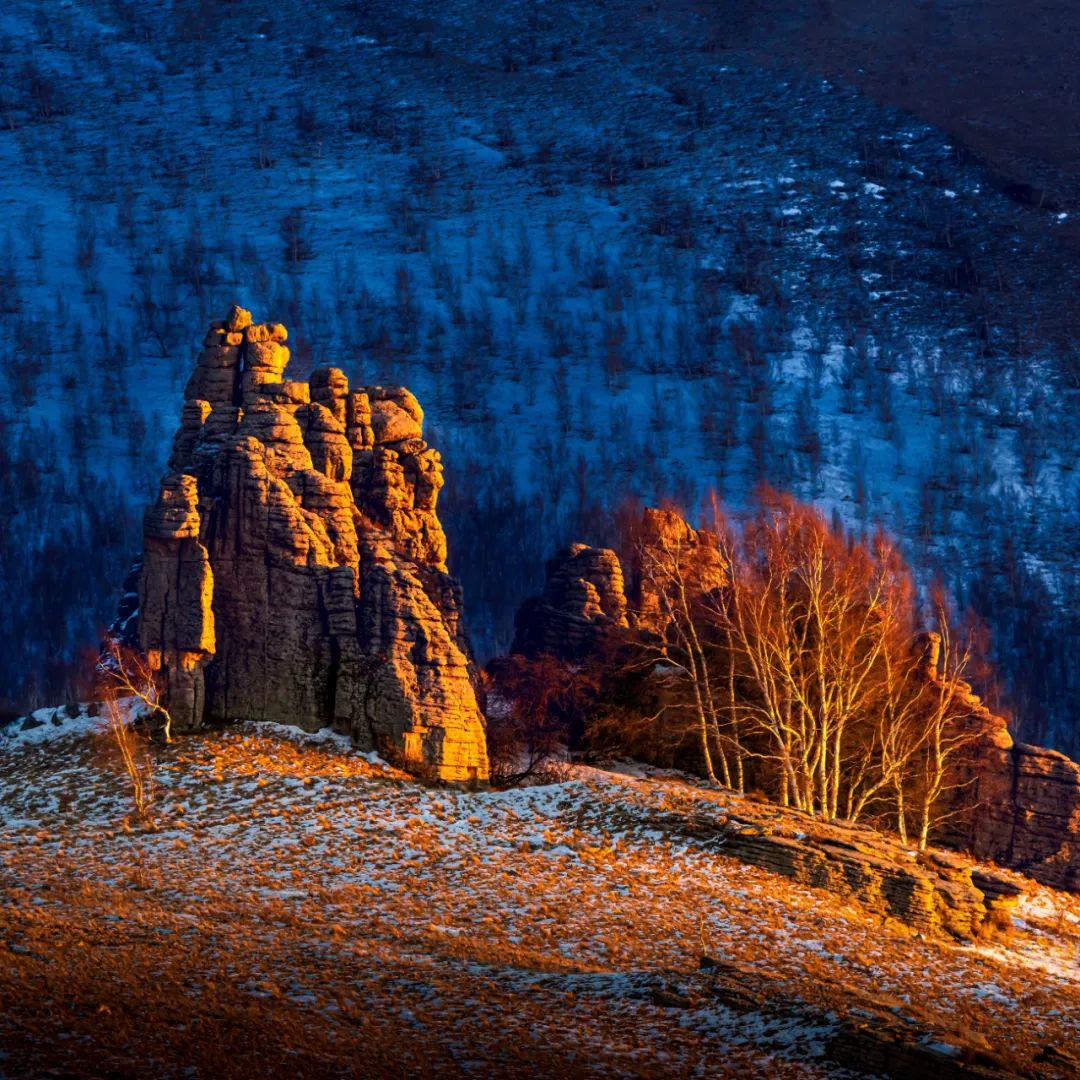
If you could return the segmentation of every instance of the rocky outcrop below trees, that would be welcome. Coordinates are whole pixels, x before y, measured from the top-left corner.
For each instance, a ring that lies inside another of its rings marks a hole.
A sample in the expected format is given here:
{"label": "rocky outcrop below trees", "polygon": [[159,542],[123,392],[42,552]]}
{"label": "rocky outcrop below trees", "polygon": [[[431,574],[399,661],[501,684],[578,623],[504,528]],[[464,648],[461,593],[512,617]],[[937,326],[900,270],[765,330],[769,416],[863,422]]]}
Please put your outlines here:
{"label": "rocky outcrop below trees", "polygon": [[876,915],[908,925],[927,935],[945,935],[968,941],[1008,929],[1023,890],[1006,876],[974,869],[968,860],[944,851],[932,849],[919,853],[868,826],[843,822],[827,822],[805,813],[735,796],[729,805],[713,813],[707,802],[699,802],[693,812],[659,815],[653,824],[662,831],[680,833],[731,857],[806,885],[851,899]]}
{"label": "rocky outcrop below trees", "polygon": [[975,855],[1018,870],[1051,887],[1080,892],[1080,765],[1057,751],[1014,742],[999,717],[987,724],[987,736],[979,753],[966,762],[957,798],[964,811],[947,824],[942,839],[954,846],[971,850]]}
{"label": "rocky outcrop below trees", "polygon": [[331,726],[416,773],[452,781],[485,780],[488,772],[484,728],[461,618],[461,590],[448,574],[446,541],[435,510],[443,479],[440,455],[422,439],[423,411],[403,387],[351,387],[341,369],[316,369],[308,383],[282,380],[290,356],[281,324],[254,324],[248,312],[234,307],[226,320],[212,324],[186,392],[181,421],[157,501],[146,513],[136,621],[127,612],[125,627],[164,678],[175,731],[192,731],[209,721],[269,720],[313,730]]}
{"label": "rocky outcrop below trees", "polygon": [[[1080,765],[1056,751],[1014,742],[1004,719],[994,714],[972,693],[964,702],[975,738],[957,758],[934,839],[1017,871],[1051,887],[1080,892]],[[723,588],[726,573],[713,534],[692,528],[675,512],[647,509],[627,542],[625,563],[615,551],[574,544],[548,562],[543,594],[524,603],[518,615],[514,651],[530,655],[546,652],[575,665],[590,660],[619,663],[619,644],[637,635],[661,633],[665,614],[648,566],[658,551],[680,550],[687,590],[700,592]],[[849,881],[862,877],[864,870],[845,868],[845,861],[862,862],[841,844],[821,846],[778,842],[774,837],[743,843],[742,857],[802,879]],[[692,740],[662,736],[654,763],[697,770],[698,759]],[[654,704],[663,703],[662,671],[654,680]],[[926,889],[908,882],[898,887],[913,899]],[[927,660],[927,678],[936,663],[937,641],[930,641],[934,657]]]}

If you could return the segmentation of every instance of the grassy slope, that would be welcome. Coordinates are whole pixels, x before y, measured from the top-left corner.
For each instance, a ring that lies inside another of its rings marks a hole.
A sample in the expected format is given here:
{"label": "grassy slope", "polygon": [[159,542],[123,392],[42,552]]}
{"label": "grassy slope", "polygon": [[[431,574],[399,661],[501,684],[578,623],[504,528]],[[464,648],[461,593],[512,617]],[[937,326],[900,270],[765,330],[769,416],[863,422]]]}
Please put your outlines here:
{"label": "grassy slope", "polygon": [[[500,794],[427,789],[332,743],[300,743],[267,728],[187,739],[159,754],[159,831],[127,831],[121,823],[128,803],[102,738],[72,733],[43,746],[18,746],[0,757],[0,1075],[23,1078],[50,1068],[125,1075],[180,1076],[183,1061],[200,1076],[445,1075],[685,1075],[840,1076],[820,1055],[837,1021],[872,1000],[926,1025],[966,1030],[1026,1067],[1046,1044],[1075,1049],[1079,903],[1036,888],[1009,943],[966,947],[926,940],[836,899],[731,860],[710,842],[681,835],[673,820],[706,818],[734,800],[658,774],[644,779],[578,768],[562,783]],[[770,1003],[738,1013],[716,1002],[699,964],[703,938],[709,954],[761,974],[775,989]]]}

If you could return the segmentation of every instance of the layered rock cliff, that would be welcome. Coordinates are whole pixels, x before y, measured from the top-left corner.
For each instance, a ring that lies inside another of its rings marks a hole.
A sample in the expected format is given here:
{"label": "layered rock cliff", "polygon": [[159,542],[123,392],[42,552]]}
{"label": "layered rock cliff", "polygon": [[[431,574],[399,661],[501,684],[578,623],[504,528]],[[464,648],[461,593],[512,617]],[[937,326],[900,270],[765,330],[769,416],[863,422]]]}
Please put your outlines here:
{"label": "layered rock cliff", "polygon": [[440,455],[422,439],[423,412],[412,394],[400,387],[351,387],[338,368],[320,368],[307,383],[282,380],[290,356],[281,324],[254,324],[249,313],[235,306],[225,321],[212,324],[185,394],[182,416],[158,499],[146,512],[136,640],[164,677],[175,730],[195,730],[208,721],[270,720],[314,730],[329,726],[349,734],[360,748],[379,751],[416,773],[453,781],[485,780],[488,772],[483,720],[476,696],[469,650],[461,629],[461,590],[447,571],[445,537],[435,511],[443,479]]}
{"label": "layered rock cliff", "polygon": [[653,574],[643,572],[643,565],[661,557],[659,553],[677,552],[681,571],[689,587],[704,592],[724,584],[725,573],[715,536],[705,530],[694,530],[674,511],[646,508],[629,541],[628,573],[624,574],[623,565],[615,550],[574,544],[558,552],[545,566],[545,584],[541,595],[524,601],[515,618],[516,633],[512,651],[528,654],[547,652],[565,659],[581,659],[595,650],[603,638],[613,630],[657,630],[664,617]]}
{"label": "layered rock cliff", "polygon": [[972,851],[975,855],[1018,870],[1047,885],[1080,893],[1080,765],[1055,750],[1014,742],[1000,717],[987,719],[984,738],[964,766],[957,790],[957,803],[964,811],[948,821],[943,841]]}

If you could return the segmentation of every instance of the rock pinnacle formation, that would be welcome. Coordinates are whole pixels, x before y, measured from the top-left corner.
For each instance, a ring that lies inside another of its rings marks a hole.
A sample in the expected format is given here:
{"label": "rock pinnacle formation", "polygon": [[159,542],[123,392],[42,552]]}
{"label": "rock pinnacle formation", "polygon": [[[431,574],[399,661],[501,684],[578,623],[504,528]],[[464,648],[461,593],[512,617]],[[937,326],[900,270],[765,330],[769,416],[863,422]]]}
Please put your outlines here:
{"label": "rock pinnacle formation", "polygon": [[484,727],[461,623],[461,593],[446,567],[446,540],[434,508],[443,481],[440,455],[422,439],[423,412],[408,389],[378,386],[352,389],[338,368],[318,368],[307,383],[281,380],[290,356],[283,325],[253,323],[249,312],[234,306],[226,320],[212,324],[185,395],[182,417],[157,501],[145,514],[137,641],[164,679],[175,730],[195,730],[208,721],[269,720],[313,730],[330,726],[418,774],[452,781],[485,780],[488,772]]}
{"label": "rock pinnacle formation", "polygon": [[621,565],[615,552],[578,543],[560,551],[546,565],[545,583],[542,595],[526,600],[515,617],[516,634],[512,651],[530,654],[548,652],[567,659],[589,655],[596,647],[599,639],[608,629],[627,627],[627,606]]}
{"label": "rock pinnacle formation", "polygon": [[626,575],[617,552],[576,542],[558,552],[545,566],[545,584],[541,595],[526,600],[515,616],[516,635],[511,651],[532,655],[545,651],[566,660],[582,659],[592,653],[607,634],[627,629],[657,632],[664,620],[656,590],[641,566],[661,551],[678,551],[688,587],[700,593],[723,585],[726,573],[714,535],[705,530],[694,530],[674,511],[646,507],[633,532]]}

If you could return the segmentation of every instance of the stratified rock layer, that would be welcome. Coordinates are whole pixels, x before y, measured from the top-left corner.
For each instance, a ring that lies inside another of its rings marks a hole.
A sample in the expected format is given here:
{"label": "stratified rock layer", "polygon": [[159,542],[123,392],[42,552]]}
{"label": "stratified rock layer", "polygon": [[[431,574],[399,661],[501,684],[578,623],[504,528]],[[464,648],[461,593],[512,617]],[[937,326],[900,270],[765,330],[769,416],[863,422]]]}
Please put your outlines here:
{"label": "stratified rock layer", "polygon": [[513,650],[530,654],[548,652],[568,658],[586,655],[598,646],[600,638],[612,627],[627,627],[627,606],[621,565],[615,551],[575,544],[558,554],[546,564],[546,578],[543,594],[524,603],[515,618],[516,634]]}
{"label": "stratified rock layer", "polygon": [[253,324],[249,313],[235,307],[224,322],[213,323],[186,393],[187,399],[157,502],[146,512],[139,598],[138,643],[165,677],[174,730],[195,730],[208,721],[269,720],[313,730],[331,726],[350,735],[360,748],[379,751],[417,774],[453,781],[485,780],[488,772],[484,728],[461,624],[461,593],[446,569],[446,541],[434,508],[443,481],[440,455],[422,440],[423,414],[415,398],[404,388],[370,387],[350,390],[347,377],[335,367],[317,370],[308,384],[281,380],[290,356],[281,324]]}
{"label": "stratified rock layer", "polygon": [[1012,867],[1049,886],[1080,892],[1080,765],[1059,752],[1012,741],[1002,720],[996,717],[986,726],[986,738],[965,764],[956,791],[965,811],[950,820],[944,840],[969,849],[976,855]]}
{"label": "stratified rock layer", "polygon": [[804,813],[743,800],[715,813],[702,806],[693,816],[658,815],[657,826],[713,843],[726,855],[833,894],[851,898],[876,914],[903,922],[927,934],[947,934],[964,940],[1007,929],[1022,890],[1003,875],[976,869],[959,856],[933,849],[916,854],[903,844],[867,826],[843,822],[830,823]]}

